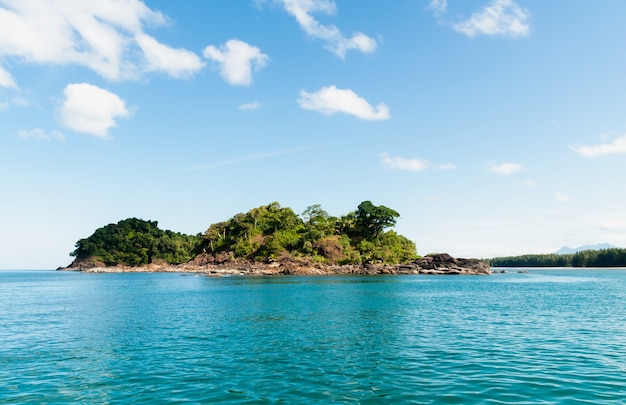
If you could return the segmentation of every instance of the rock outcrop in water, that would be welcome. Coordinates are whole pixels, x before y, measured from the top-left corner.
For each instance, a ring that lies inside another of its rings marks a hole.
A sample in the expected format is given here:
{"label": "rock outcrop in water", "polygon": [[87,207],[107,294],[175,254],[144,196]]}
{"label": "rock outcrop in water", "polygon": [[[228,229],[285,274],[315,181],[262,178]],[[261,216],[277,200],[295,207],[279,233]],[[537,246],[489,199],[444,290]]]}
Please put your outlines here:
{"label": "rock outcrop in water", "polygon": [[302,258],[284,257],[272,262],[262,262],[237,259],[226,260],[218,263],[210,259],[199,257],[187,263],[174,266],[164,262],[157,262],[141,266],[106,266],[102,263],[86,260],[76,260],[69,266],[58,270],[71,270],[95,273],[138,272],[170,272],[199,273],[219,276],[234,275],[347,275],[351,274],[360,275],[398,274],[429,275],[487,275],[491,274],[490,266],[485,262],[477,259],[454,258],[447,253],[422,257],[408,264],[396,265],[388,265],[374,264],[356,265],[352,264],[342,265],[321,264],[313,261],[309,258]]}

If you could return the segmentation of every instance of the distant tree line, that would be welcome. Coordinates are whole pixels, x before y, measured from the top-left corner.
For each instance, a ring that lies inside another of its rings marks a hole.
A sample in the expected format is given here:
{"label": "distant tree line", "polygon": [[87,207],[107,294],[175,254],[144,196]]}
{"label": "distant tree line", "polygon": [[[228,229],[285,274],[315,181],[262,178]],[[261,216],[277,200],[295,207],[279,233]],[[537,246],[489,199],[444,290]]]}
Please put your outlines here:
{"label": "distant tree line", "polygon": [[616,248],[599,250],[587,250],[571,254],[534,254],[506,257],[498,257],[489,259],[490,265],[494,267],[626,267],[626,249]]}
{"label": "distant tree line", "polygon": [[392,264],[407,262],[417,257],[415,243],[387,228],[395,226],[399,213],[383,205],[377,206],[365,200],[354,211],[339,217],[330,216],[320,205],[311,205],[300,215],[276,202],[237,214],[229,220],[213,224],[202,234],[192,236],[158,229],[157,222],[131,218],[98,229],[89,237],[78,241],[72,256],[97,260],[109,265],[124,264],[134,266],[146,264],[159,260],[174,264],[186,262],[201,254],[215,257],[246,258],[252,260],[270,261],[283,257],[308,257],[320,263],[347,264],[381,263]]}

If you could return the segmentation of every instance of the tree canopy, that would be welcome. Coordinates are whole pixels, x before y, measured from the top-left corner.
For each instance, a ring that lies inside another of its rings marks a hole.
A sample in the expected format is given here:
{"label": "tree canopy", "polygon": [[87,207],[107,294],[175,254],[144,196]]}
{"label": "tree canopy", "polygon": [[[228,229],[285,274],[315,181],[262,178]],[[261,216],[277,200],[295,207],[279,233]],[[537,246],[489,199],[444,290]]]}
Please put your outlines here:
{"label": "tree canopy", "polygon": [[99,228],[89,237],[78,241],[71,255],[80,258],[92,258],[103,262],[108,265],[125,264],[133,266],[147,264],[157,260],[162,260],[174,264],[186,262],[201,254],[214,257],[244,258],[252,260],[272,261],[282,257],[308,257],[320,263],[341,264],[385,263],[392,264],[407,262],[417,257],[415,243],[389,229],[394,226],[399,215],[396,211],[382,205],[378,206],[369,201],[363,201],[355,211],[339,217],[332,216],[318,204],[310,206],[299,216],[291,208],[283,207],[277,202],[251,209],[245,213],[238,213],[228,220],[210,225],[203,234],[192,236],[158,229],[157,222],[131,218]]}
{"label": "tree canopy", "polygon": [[130,218],[97,229],[90,237],[78,241],[71,255],[80,258],[92,258],[108,265],[124,264],[134,266],[152,263],[156,260],[162,260],[172,264],[179,264],[191,260],[200,241],[200,236],[192,236],[159,229],[157,221],[147,221],[135,218]]}
{"label": "tree canopy", "polygon": [[289,208],[283,208],[276,202],[236,215],[228,221],[211,225],[203,235],[202,249],[204,253],[216,255],[227,252],[236,257],[243,257],[259,260],[273,260],[282,255],[301,256],[310,256],[319,262],[332,263],[398,263],[408,261],[417,256],[414,243],[397,233],[385,229],[394,226],[399,215],[396,211],[384,206],[376,206],[369,201],[363,201],[356,210],[341,217],[333,217],[318,204],[310,206],[299,217]]}

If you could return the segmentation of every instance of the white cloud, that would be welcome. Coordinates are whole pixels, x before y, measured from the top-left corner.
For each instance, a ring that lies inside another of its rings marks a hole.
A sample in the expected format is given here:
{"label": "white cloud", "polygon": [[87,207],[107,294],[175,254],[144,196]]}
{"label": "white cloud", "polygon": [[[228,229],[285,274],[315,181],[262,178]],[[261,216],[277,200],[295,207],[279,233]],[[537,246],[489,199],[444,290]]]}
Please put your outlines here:
{"label": "white cloud", "polygon": [[246,103],[245,103],[239,106],[239,109],[245,111],[253,111],[258,109],[262,107],[263,106],[260,102],[256,101],[252,101],[254,102]]}
{"label": "white cloud", "polygon": [[456,169],[456,165],[455,165],[451,163],[447,163],[445,164],[441,164],[436,168],[439,170],[452,170]]}
{"label": "white cloud", "polygon": [[1,66],[0,67],[0,87],[13,88],[17,88],[17,86],[11,74],[7,71]]}
{"label": "white cloud", "polygon": [[431,0],[430,3],[430,8],[434,10],[435,14],[438,15],[444,14],[447,10],[447,0]]}
{"label": "white cloud", "polygon": [[502,175],[509,175],[514,174],[519,172],[524,169],[521,165],[514,163],[504,163],[500,164],[493,164],[490,166],[490,170],[495,173]]}
{"label": "white cloud", "polygon": [[118,118],[124,118],[130,116],[130,112],[127,108],[125,102],[118,96],[108,91],[93,85],[85,83],[68,84],[64,90],[65,100],[60,110],[61,122],[63,126],[76,132],[92,135],[105,139],[109,137],[108,132],[110,128],[116,127]]}
{"label": "white cloud", "polygon": [[22,107],[27,107],[31,105],[30,101],[22,97],[14,97],[13,99],[12,97],[11,103],[14,105]]}
{"label": "white cloud", "polygon": [[4,111],[9,109],[12,106],[26,107],[30,106],[30,102],[26,99],[21,97],[14,97],[9,101],[0,102],[0,111]]}
{"label": "white cloud", "polygon": [[203,53],[204,57],[219,63],[221,75],[226,82],[233,85],[249,85],[252,81],[252,69],[264,67],[269,60],[268,55],[262,53],[259,48],[250,45],[242,41],[235,39],[231,39],[219,48],[219,49],[211,45],[206,47]]}
{"label": "white cloud", "polygon": [[343,59],[348,50],[358,50],[365,53],[370,53],[376,50],[377,44],[375,40],[360,32],[355,33],[352,37],[348,38],[344,37],[338,28],[332,25],[323,25],[311,15],[317,12],[331,15],[336,12],[336,3],[332,0],[274,0],[278,3],[282,5],[288,13],[295,17],[300,26],[309,36],[326,41],[326,47],[337,56]]}
{"label": "white cloud", "polygon": [[523,36],[528,36],[530,31],[528,21],[530,17],[530,13],[525,9],[520,7],[512,0],[493,0],[490,4],[480,11],[475,13],[466,21],[456,24],[453,28],[457,31],[471,37],[482,34],[485,35],[501,35],[514,37]]}
{"label": "white cloud", "polygon": [[17,132],[19,136],[24,139],[32,138],[46,140],[53,140],[64,141],[65,139],[64,135],[58,131],[53,131],[49,133],[39,128],[36,128],[31,130],[21,130]]}
{"label": "white cloud", "polygon": [[318,111],[328,115],[340,112],[353,115],[364,120],[385,120],[391,118],[387,104],[381,103],[374,107],[351,90],[347,89],[338,89],[333,85],[330,86],[325,87],[314,93],[309,93],[304,90],[300,92],[300,98],[297,100],[302,109]]}
{"label": "white cloud", "polygon": [[150,71],[163,71],[174,77],[190,77],[204,66],[204,62],[194,53],[185,49],[176,49],[160,43],[155,39],[147,34],[135,34],[135,38],[145,57],[148,63],[146,69]]}
{"label": "white cloud", "polygon": [[533,180],[525,180],[521,182],[521,185],[527,187],[534,187],[536,186],[536,182]]}
{"label": "white cloud", "polygon": [[620,220],[610,219],[612,220],[603,221],[599,226],[600,229],[605,230],[623,235],[626,231],[626,221],[624,220]]}
{"label": "white cloud", "polygon": [[626,135],[622,135],[622,136],[616,139],[609,143],[600,144],[588,146],[572,146],[571,149],[583,156],[593,158],[614,154],[626,154]]}
{"label": "white cloud", "polygon": [[407,158],[396,156],[392,156],[388,153],[381,153],[380,156],[382,160],[383,165],[389,168],[398,170],[409,171],[421,171],[426,169],[429,167],[429,163],[425,160],[417,158]]}
{"label": "white cloud", "polygon": [[[160,12],[152,10],[140,0],[67,0],[51,1],[29,0],[3,0],[0,9],[0,58],[14,58],[18,61],[37,64],[81,65],[93,70],[104,78],[115,80],[135,78],[145,71],[163,71],[176,77],[193,73],[202,67],[198,57],[193,57],[191,51],[177,50],[147,39],[144,33],[144,26],[165,25],[166,19]],[[174,62],[174,55],[180,59]]]}
{"label": "white cloud", "polygon": [[554,192],[553,195],[557,202],[566,203],[570,202],[571,200],[570,196],[564,193],[558,192]]}

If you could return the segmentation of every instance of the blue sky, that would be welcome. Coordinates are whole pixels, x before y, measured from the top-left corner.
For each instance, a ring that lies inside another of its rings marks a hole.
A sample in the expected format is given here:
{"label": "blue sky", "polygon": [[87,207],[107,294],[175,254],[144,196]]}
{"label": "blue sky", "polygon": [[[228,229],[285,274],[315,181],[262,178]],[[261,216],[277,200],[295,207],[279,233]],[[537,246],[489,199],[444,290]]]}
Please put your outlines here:
{"label": "blue sky", "polygon": [[344,215],[365,200],[400,211],[397,231],[415,241],[420,254],[439,252],[476,257],[552,252],[565,245],[575,246],[605,242],[626,247],[626,192],[620,180],[626,169],[626,2],[616,0],[591,3],[566,0],[395,0],[391,2],[334,0],[150,1],[128,0],[0,0],[0,268],[53,268],[70,263],[74,243],[99,227],[130,217],[157,220],[161,228],[195,234],[240,212],[276,201],[298,213],[317,203],[333,215]]}

